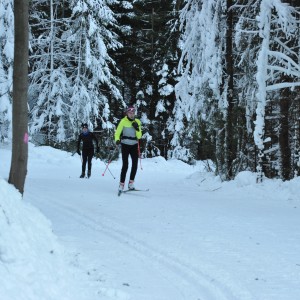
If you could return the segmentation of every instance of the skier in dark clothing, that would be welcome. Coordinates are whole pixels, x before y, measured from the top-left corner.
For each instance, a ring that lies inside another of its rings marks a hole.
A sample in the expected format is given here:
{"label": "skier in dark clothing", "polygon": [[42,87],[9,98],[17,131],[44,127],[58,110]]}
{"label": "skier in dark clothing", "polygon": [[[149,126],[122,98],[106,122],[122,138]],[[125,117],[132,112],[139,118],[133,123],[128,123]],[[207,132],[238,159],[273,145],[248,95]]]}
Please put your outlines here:
{"label": "skier in dark clothing", "polygon": [[82,131],[79,136],[77,144],[77,153],[81,156],[80,147],[82,141],[82,173],[80,177],[81,178],[85,178],[86,163],[88,163],[88,174],[87,172],[88,179],[91,175],[92,161],[93,155],[94,157],[94,141],[96,145],[96,152],[99,153],[99,150],[98,141],[93,132],[90,132],[86,123],[82,124]]}

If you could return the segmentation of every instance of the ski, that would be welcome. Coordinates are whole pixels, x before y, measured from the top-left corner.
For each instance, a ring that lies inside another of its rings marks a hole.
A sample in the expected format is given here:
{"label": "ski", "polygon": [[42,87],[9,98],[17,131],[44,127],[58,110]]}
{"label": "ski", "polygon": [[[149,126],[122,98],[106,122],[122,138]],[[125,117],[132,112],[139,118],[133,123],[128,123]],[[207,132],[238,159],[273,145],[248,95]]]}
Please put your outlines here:
{"label": "ski", "polygon": [[118,195],[119,197],[122,193],[135,192],[147,192],[150,190],[148,189],[126,189],[128,190],[118,191]]}
{"label": "ski", "polygon": [[123,191],[122,192],[122,193],[133,192],[146,192],[150,190],[148,189],[128,189]]}

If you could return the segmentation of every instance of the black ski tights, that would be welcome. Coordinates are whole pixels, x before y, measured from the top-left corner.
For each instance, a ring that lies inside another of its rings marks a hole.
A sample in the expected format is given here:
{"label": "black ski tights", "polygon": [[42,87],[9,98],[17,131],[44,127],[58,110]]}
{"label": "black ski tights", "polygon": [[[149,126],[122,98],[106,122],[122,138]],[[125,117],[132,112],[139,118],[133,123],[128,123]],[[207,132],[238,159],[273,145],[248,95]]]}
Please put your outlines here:
{"label": "black ski tights", "polygon": [[120,179],[120,182],[124,183],[125,181],[126,175],[128,168],[128,160],[130,154],[132,161],[132,165],[130,175],[130,180],[134,180],[137,171],[138,161],[138,144],[132,145],[130,145],[122,144],[122,162],[123,162]]}
{"label": "black ski tights", "polygon": [[86,163],[88,163],[88,170],[91,171],[92,165],[92,160],[94,153],[94,149],[92,148],[90,149],[83,149],[82,152],[82,173],[85,174],[86,167]]}

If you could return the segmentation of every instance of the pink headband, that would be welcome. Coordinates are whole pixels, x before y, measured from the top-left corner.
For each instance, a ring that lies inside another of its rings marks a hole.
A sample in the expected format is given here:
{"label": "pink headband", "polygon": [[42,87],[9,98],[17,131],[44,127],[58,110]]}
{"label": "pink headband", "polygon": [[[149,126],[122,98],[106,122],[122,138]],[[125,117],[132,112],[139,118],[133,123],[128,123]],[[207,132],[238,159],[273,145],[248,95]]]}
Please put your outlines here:
{"label": "pink headband", "polygon": [[135,108],[131,107],[130,106],[127,110],[127,112],[135,112]]}

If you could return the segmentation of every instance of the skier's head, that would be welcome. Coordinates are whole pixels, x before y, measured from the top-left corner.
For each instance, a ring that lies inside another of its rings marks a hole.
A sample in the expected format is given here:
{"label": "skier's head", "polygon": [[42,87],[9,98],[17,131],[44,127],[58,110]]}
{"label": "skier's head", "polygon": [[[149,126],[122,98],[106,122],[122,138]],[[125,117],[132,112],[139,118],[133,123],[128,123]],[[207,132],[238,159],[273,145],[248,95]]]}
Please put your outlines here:
{"label": "skier's head", "polygon": [[132,105],[128,106],[128,108],[126,110],[126,112],[135,112],[135,107]]}
{"label": "skier's head", "polygon": [[82,132],[85,134],[89,133],[88,132],[88,124],[86,123],[82,123],[81,128],[82,126]]}
{"label": "skier's head", "polygon": [[127,107],[129,108],[126,109],[126,113],[127,115],[130,119],[134,119],[135,111],[135,110],[134,106],[131,105]]}

